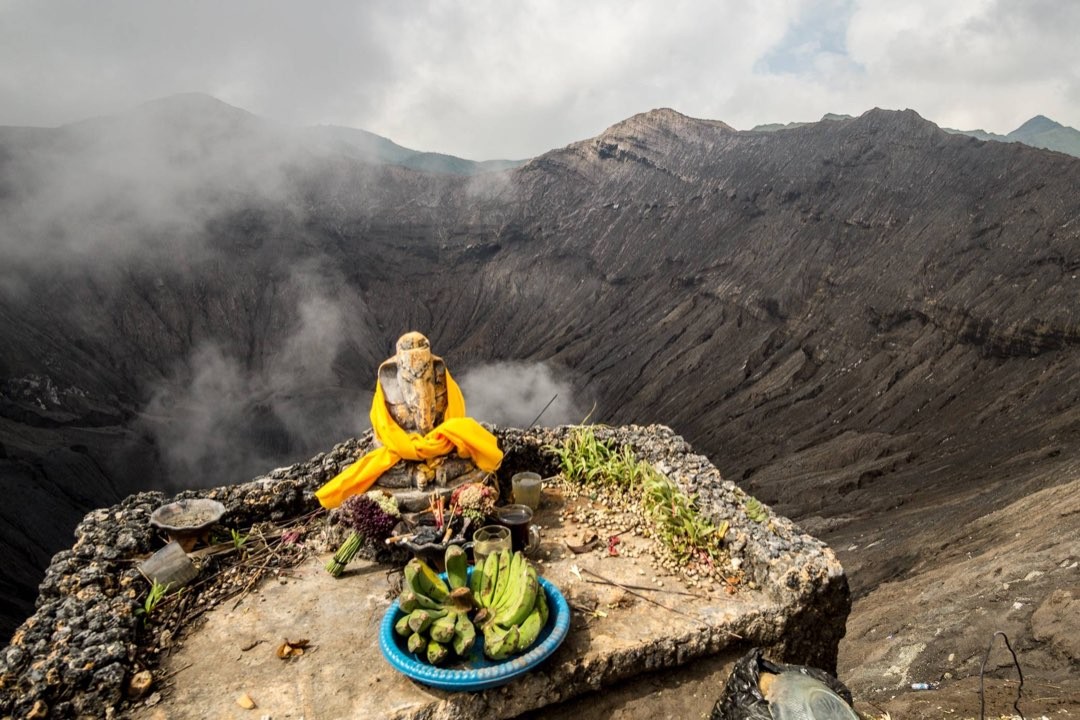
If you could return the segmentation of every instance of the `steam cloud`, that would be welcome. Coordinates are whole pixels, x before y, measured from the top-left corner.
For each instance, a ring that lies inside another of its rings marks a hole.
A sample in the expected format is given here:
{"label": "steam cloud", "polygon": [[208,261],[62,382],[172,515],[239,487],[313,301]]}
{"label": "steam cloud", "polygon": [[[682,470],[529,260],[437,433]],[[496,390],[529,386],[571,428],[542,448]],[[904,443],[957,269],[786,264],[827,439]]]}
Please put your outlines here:
{"label": "steam cloud", "polygon": [[149,103],[122,116],[84,121],[53,130],[1,129],[0,142],[7,156],[0,168],[0,214],[5,219],[0,231],[0,250],[11,263],[84,267],[87,261],[99,265],[183,242],[186,252],[199,251],[206,222],[251,198],[265,198],[282,207],[287,199],[287,172],[306,156],[298,145],[281,141],[286,137],[271,124],[205,96],[190,95]]}
{"label": "steam cloud", "polygon": [[[356,359],[371,342],[372,329],[364,324],[364,300],[334,269],[334,260],[317,252],[305,258],[291,232],[301,232],[309,209],[303,190],[308,174],[326,154],[367,156],[360,133],[283,127],[203,95],[193,94],[151,102],[120,115],[81,122],[54,129],[0,128],[0,257],[0,300],[28,303],[34,300],[37,284],[70,275],[92,302],[77,302],[58,308],[68,325],[93,338],[102,308],[97,303],[162,267],[172,269],[169,303],[185,296],[186,284],[205,267],[227,267],[237,257],[232,242],[255,243],[240,250],[272,267],[289,269],[290,278],[275,289],[272,313],[275,323],[283,312],[293,316],[291,329],[267,325],[251,347],[229,334],[235,329],[229,322],[210,322],[165,378],[147,389],[140,424],[159,446],[167,479],[148,478],[148,485],[210,486],[244,481],[272,467],[304,459],[366,428],[372,378],[338,377],[358,369]],[[498,424],[527,426],[553,396],[559,396],[539,421],[546,424],[580,421],[584,414],[573,402],[571,389],[544,366],[507,363],[476,368],[464,377],[471,415]],[[461,186],[474,212],[487,212],[486,223],[501,224],[512,186],[505,175],[494,173],[469,177]],[[350,167],[351,212],[362,212],[394,198],[378,182],[374,163]],[[437,201],[444,189],[438,180],[424,191]],[[338,354],[354,361],[344,369],[333,365]],[[123,314],[127,300],[122,298],[107,310]],[[280,257],[277,239],[296,256]]]}
{"label": "steam cloud", "polygon": [[499,362],[471,368],[465,371],[459,379],[469,415],[477,420],[499,425],[523,428],[529,426],[549,401],[554,400],[536,423],[542,427],[581,422],[586,414],[574,399],[574,392],[570,383],[556,378],[551,368],[541,363]]}
{"label": "steam cloud", "polygon": [[[303,301],[299,307],[300,325],[265,369],[251,372],[216,344],[202,345],[168,381],[157,389],[144,414],[162,452],[173,484],[185,486],[211,486],[245,481],[278,465],[299,461],[367,428],[371,393],[340,388],[331,369],[332,349],[341,336],[342,309],[333,302],[319,296]],[[537,424],[547,426],[580,422],[586,414],[575,400],[571,383],[558,379],[548,365],[502,362],[467,369],[459,379],[470,417],[497,425],[526,428],[543,411]]]}
{"label": "steam cloud", "polygon": [[237,358],[230,356],[217,342],[201,345],[168,381],[157,387],[143,415],[161,450],[172,484],[187,486],[212,486],[245,481],[276,466],[299,461],[365,429],[371,392],[341,388],[331,366],[343,340],[344,312],[341,305],[320,295],[313,295],[299,302],[297,327],[263,368],[249,369]]}

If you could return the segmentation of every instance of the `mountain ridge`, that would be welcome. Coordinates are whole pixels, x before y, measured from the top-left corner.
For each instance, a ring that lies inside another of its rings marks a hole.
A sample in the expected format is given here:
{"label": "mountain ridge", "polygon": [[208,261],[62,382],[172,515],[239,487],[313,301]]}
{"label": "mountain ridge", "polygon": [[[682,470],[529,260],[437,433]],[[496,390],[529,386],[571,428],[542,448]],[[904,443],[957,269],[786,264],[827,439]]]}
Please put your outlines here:
{"label": "mountain ridge", "polygon": [[149,101],[123,112],[99,116],[63,124],[55,128],[0,126],[0,133],[46,136],[53,130],[76,140],[101,133],[126,135],[164,126],[177,133],[216,135],[216,139],[240,139],[253,134],[270,134],[273,143],[284,141],[296,144],[310,152],[332,156],[343,155],[366,161],[396,165],[420,171],[456,175],[467,175],[508,169],[519,166],[524,160],[497,159],[476,161],[441,153],[413,150],[367,130],[331,125],[292,127],[263,118],[205,93],[192,92],[177,94]]}
{"label": "mountain ridge", "polygon": [[1036,115],[1005,136],[980,130],[960,130],[946,129],[947,132],[968,135],[984,140],[1000,142],[1017,142],[1034,147],[1051,150],[1080,157],[1080,130],[1059,123],[1042,115]]}
{"label": "mountain ridge", "polygon": [[[1051,150],[1080,157],[1080,132],[1074,128],[1063,125],[1043,115],[1036,115],[1014,130],[1005,135],[989,132],[982,129],[970,130],[961,130],[945,127],[940,128],[947,133],[971,136],[984,141],[1005,142],[1017,142],[1034,147]],[[814,124],[809,122],[779,123],[760,124],[750,129],[755,132],[770,132],[789,130]],[[850,120],[853,116],[840,114],[827,113],[818,122]]]}

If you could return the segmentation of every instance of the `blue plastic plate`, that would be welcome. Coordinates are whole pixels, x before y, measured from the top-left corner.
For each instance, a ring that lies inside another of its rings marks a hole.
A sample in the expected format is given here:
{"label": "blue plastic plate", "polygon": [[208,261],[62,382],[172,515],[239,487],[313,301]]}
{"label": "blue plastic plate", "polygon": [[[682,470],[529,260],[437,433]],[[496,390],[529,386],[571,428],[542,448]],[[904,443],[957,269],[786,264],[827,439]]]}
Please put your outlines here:
{"label": "blue plastic plate", "polygon": [[427,685],[448,691],[477,691],[501,685],[539,665],[557,649],[568,633],[571,613],[568,604],[557,588],[541,576],[538,582],[545,593],[549,609],[549,617],[536,642],[527,652],[502,661],[493,661],[483,655],[483,635],[478,628],[477,639],[468,658],[444,667],[433,666],[409,651],[406,638],[399,636],[394,630],[395,623],[403,614],[396,599],[385,614],[380,631],[380,645],[383,655],[394,668],[411,678]]}

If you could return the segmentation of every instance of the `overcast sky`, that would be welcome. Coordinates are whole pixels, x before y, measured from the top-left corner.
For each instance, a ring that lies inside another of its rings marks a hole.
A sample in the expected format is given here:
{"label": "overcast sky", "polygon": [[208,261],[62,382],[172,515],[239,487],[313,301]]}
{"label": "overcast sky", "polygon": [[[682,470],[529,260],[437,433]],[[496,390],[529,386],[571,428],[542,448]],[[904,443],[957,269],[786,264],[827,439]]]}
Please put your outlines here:
{"label": "overcast sky", "polygon": [[295,125],[334,124],[367,129],[411,148],[444,152],[474,159],[524,158],[589,137],[634,113],[668,106],[691,116],[720,119],[742,130],[759,123],[817,119],[826,112],[858,114],[872,107],[915,110],[938,125],[1006,133],[1037,113],[1080,128],[1080,0],[522,0],[275,2],[269,0],[152,2],[0,0],[0,125],[56,125],[124,110],[154,98],[198,90],[267,118]]}

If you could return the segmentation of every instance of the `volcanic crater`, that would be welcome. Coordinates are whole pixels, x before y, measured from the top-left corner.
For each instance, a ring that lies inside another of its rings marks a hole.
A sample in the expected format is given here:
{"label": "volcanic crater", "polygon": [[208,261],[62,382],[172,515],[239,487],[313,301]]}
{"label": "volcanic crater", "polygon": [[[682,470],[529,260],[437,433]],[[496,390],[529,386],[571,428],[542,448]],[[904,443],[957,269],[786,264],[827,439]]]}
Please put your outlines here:
{"label": "volcanic crater", "polygon": [[[742,487],[835,548],[856,598],[837,668],[862,697],[916,707],[919,695],[888,699],[915,680],[954,684],[968,694],[993,628],[1008,629],[1031,681],[1047,685],[1045,711],[1077,711],[1075,599],[1080,582],[1075,483],[1079,458],[1080,159],[1044,150],[947,134],[912,111],[880,111],[773,132],[749,132],[659,109],[624,120],[595,137],[495,172],[435,172],[341,152],[206,97],[184,96],[122,116],[54,129],[0,128],[0,211],[13,243],[0,276],[0,476],[11,494],[1,511],[9,561],[1,570],[6,633],[30,613],[36,585],[52,553],[70,545],[70,530],[90,508],[113,505],[136,491],[236,483],[322,451],[354,433],[377,366],[403,331],[421,329],[458,374],[497,360],[541,364],[563,380],[594,422],[668,425]],[[215,452],[185,457],[186,423],[216,395],[236,411],[217,416]],[[60,185],[57,167],[91,176],[104,158],[126,169],[75,190]],[[48,222],[36,222],[59,196],[71,201]],[[169,213],[149,213],[164,196]]]}

